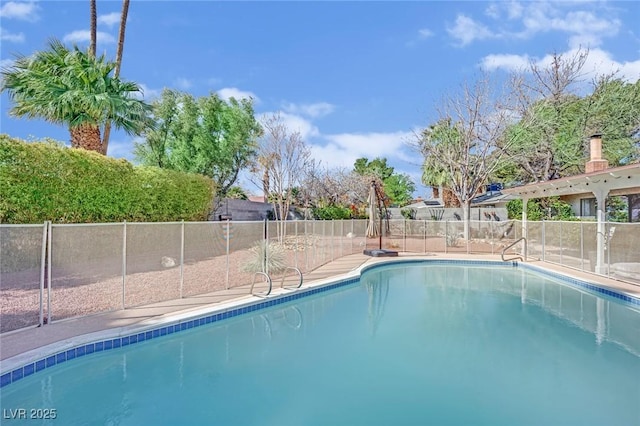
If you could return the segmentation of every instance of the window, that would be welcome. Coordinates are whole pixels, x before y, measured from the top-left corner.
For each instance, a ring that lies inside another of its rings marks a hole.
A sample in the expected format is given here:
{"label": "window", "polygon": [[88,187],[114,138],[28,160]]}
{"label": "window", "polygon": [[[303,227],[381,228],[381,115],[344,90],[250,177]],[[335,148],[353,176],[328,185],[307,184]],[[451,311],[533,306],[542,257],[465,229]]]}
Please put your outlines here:
{"label": "window", "polygon": [[587,199],[581,199],[580,202],[580,215],[581,217],[590,216],[596,216],[596,199],[594,198],[589,198]]}

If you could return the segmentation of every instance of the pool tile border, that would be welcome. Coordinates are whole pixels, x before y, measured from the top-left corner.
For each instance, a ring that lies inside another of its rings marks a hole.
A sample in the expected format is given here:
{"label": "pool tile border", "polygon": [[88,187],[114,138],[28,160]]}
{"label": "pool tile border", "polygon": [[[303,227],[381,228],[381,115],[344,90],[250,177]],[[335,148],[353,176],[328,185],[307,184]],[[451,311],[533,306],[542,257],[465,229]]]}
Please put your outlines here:
{"label": "pool tile border", "polygon": [[120,337],[101,340],[61,351],[7,372],[0,375],[0,388],[8,385],[43,370],[89,354],[111,350],[161,337],[178,332],[213,323],[285,303],[359,282],[361,274],[366,271],[392,265],[412,263],[421,263],[441,265],[486,266],[511,268],[516,267],[531,271],[548,277],[558,279],[563,283],[602,295],[608,296],[640,308],[640,298],[601,287],[587,281],[525,263],[482,260],[424,259],[395,259],[391,261],[383,261],[364,265],[357,270],[357,275],[353,277],[342,278],[334,282],[300,290],[289,294],[279,295],[261,302],[255,303],[176,322],[149,330],[146,330]]}

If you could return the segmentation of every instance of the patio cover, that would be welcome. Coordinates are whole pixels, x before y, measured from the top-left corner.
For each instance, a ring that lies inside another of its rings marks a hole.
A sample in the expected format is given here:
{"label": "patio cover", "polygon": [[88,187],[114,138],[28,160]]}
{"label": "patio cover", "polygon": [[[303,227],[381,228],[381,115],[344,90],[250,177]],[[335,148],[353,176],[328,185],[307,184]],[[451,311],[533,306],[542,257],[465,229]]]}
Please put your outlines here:
{"label": "patio cover", "polygon": [[[502,193],[516,196],[523,199],[522,224],[522,235],[527,238],[527,224],[526,207],[528,199],[577,194],[585,194],[592,193],[597,201],[597,250],[596,273],[605,273],[604,258],[605,236],[605,201],[608,196],[636,194],[640,193],[640,164],[632,164],[625,166],[611,168],[601,171],[566,177],[548,181],[534,183],[516,187],[502,189]],[[522,254],[526,257],[526,251]]]}

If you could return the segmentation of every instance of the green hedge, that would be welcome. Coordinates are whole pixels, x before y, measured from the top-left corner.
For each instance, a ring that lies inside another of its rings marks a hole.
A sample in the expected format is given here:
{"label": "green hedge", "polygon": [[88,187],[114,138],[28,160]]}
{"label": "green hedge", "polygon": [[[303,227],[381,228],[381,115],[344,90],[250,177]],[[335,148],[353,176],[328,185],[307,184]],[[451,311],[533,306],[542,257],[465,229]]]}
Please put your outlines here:
{"label": "green hedge", "polygon": [[72,149],[53,142],[30,143],[4,135],[0,135],[0,223],[41,223],[47,219],[55,223],[119,222],[124,221],[148,222],[185,220],[189,221],[206,220],[212,204],[213,186],[211,180],[203,176],[150,167],[134,166],[125,160],[109,158],[97,153],[78,149]]}
{"label": "green hedge", "polygon": [[352,217],[350,209],[345,207],[331,205],[329,206],[313,208],[312,213],[314,218],[320,220],[336,220],[349,219]]}

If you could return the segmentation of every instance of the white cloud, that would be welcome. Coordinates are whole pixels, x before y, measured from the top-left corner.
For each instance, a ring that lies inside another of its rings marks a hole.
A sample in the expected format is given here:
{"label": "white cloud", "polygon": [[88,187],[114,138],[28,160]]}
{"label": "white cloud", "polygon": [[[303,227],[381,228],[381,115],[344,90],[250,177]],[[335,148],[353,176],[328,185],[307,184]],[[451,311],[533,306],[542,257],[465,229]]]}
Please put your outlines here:
{"label": "white cloud", "polygon": [[[604,38],[614,36],[620,31],[622,24],[620,20],[612,16],[612,9],[604,3],[584,2],[555,2],[535,1],[531,2],[505,1],[492,3],[485,9],[485,15],[497,21],[497,25],[493,23],[489,26],[464,15],[459,15],[454,26],[447,29],[449,33],[462,47],[476,40],[495,38],[507,39],[512,38],[529,39],[538,34],[553,32],[563,33],[567,35],[569,48],[581,47],[596,47],[602,44]],[[585,10],[588,4],[589,10]]]}
{"label": "white cloud", "polygon": [[[596,48],[590,50],[586,61],[582,70],[584,80],[588,81],[600,75],[618,72],[617,76],[629,82],[634,82],[640,79],[640,60],[620,62],[613,59],[610,53],[601,49]],[[526,55],[504,55],[494,54],[484,57],[481,61],[480,66],[487,71],[493,71],[497,69],[502,69],[508,71],[521,71],[527,69],[531,59]],[[547,67],[550,63],[552,59],[552,55],[547,55],[544,57],[533,61],[535,65],[542,68]],[[578,49],[571,49],[561,54],[568,58],[575,56],[578,52]]]}
{"label": "white cloud", "polygon": [[192,81],[186,78],[181,77],[181,78],[176,79],[175,83],[177,87],[183,90],[187,90],[191,88],[193,85]]}
{"label": "white cloud", "polygon": [[102,24],[111,27],[120,22],[121,13],[119,12],[115,12],[107,14],[98,16],[97,19],[98,24]]}
{"label": "white cloud", "polygon": [[328,142],[325,146],[317,145],[312,145],[312,153],[315,159],[321,161],[322,164],[329,167],[352,167],[357,158],[366,157],[370,159],[381,157],[389,159],[397,159],[406,160],[407,156],[401,152],[405,146],[407,140],[414,136],[412,132],[402,132],[379,133],[346,133],[323,136]]}
{"label": "white cloud", "polygon": [[224,100],[228,100],[232,97],[237,100],[242,99],[248,99],[252,97],[254,104],[259,104],[260,100],[253,92],[247,91],[243,91],[239,89],[234,87],[224,88],[217,91],[218,95]]}
{"label": "white cloud", "polygon": [[318,103],[308,104],[302,104],[288,103],[283,105],[283,109],[287,112],[293,114],[298,114],[306,116],[312,118],[317,118],[325,116],[331,114],[335,110],[335,106],[329,103],[323,102]]}
{"label": "white cloud", "polygon": [[493,71],[498,69],[502,69],[508,71],[521,71],[529,66],[530,60],[527,55],[499,54],[493,54],[485,56],[480,63],[481,68],[487,71]]}
{"label": "white cloud", "polygon": [[[618,72],[617,76],[629,82],[634,82],[640,79],[640,59],[632,61],[619,62],[612,58],[610,53],[601,49],[591,49],[583,69],[585,79],[592,79],[597,76],[614,72]],[[577,53],[577,49],[572,49],[565,53],[569,57]],[[549,63],[551,57],[547,56],[540,61],[541,64],[545,63]]]}
{"label": "white cloud", "polygon": [[139,85],[142,90],[142,94],[137,94],[135,97],[139,99],[143,99],[147,102],[153,101],[156,98],[160,97],[162,90],[160,89],[153,89],[142,83]]}
{"label": "white cloud", "polygon": [[9,1],[0,7],[0,17],[6,19],[16,19],[31,22],[36,22],[39,18],[38,12],[40,7],[34,2],[19,2]]}
{"label": "white cloud", "polygon": [[[67,43],[79,43],[90,42],[90,30],[77,30],[67,34],[63,37],[63,41]],[[115,38],[111,34],[103,32],[98,31],[96,36],[98,43],[104,43],[108,44],[115,43]]]}
{"label": "white cloud", "polygon": [[517,1],[503,1],[499,2],[490,4],[485,11],[486,15],[496,20],[506,18],[510,20],[518,19],[522,16],[524,9],[523,5]]}
{"label": "white cloud", "polygon": [[566,16],[553,19],[550,22],[550,27],[555,30],[572,34],[569,41],[569,46],[573,48],[578,47],[581,45],[594,47],[601,44],[603,38],[613,36],[617,34],[621,26],[620,20],[616,19],[605,19],[597,17],[592,12],[578,11],[566,13]]}
{"label": "white cloud", "polygon": [[17,43],[21,43],[25,41],[25,38],[23,33],[12,33],[8,31],[3,28],[0,28],[0,40],[5,41]]}
{"label": "white cloud", "polygon": [[418,32],[419,36],[421,39],[425,39],[433,36],[434,34],[431,30],[424,28],[425,29],[420,29]]}
{"label": "white cloud", "polygon": [[264,122],[275,114],[278,114],[282,122],[290,132],[299,132],[301,137],[305,142],[309,142],[310,138],[318,137],[320,134],[319,129],[309,120],[298,115],[288,113],[279,111],[280,112],[266,112],[258,115],[256,119],[260,122]]}
{"label": "white cloud", "polygon": [[496,37],[496,35],[491,32],[488,27],[485,26],[464,15],[458,15],[454,26],[446,28],[449,35],[459,42],[460,46],[464,46],[467,45],[475,40],[482,40]]}

